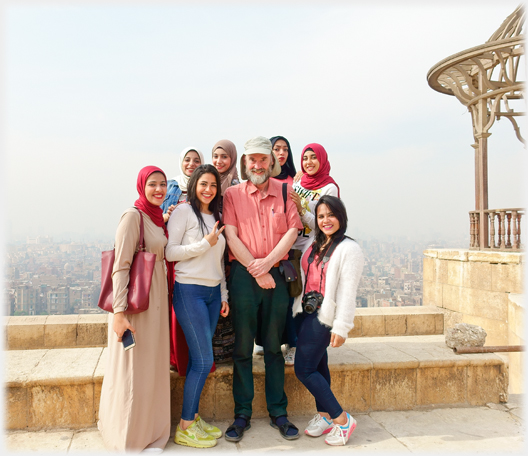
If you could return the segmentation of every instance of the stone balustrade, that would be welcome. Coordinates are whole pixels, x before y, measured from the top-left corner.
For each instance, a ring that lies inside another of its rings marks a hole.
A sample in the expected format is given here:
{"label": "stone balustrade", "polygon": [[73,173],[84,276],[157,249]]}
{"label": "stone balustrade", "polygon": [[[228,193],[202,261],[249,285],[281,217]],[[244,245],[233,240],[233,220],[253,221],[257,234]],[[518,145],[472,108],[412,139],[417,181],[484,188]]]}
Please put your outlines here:
{"label": "stone balustrade", "polygon": [[[485,250],[487,249],[501,251],[519,251],[523,249],[521,238],[521,221],[522,217],[525,213],[525,209],[519,208],[511,209],[489,209],[481,211],[470,211],[470,249],[477,250]],[[480,217],[485,217],[487,220],[487,233],[485,245],[480,245]]]}

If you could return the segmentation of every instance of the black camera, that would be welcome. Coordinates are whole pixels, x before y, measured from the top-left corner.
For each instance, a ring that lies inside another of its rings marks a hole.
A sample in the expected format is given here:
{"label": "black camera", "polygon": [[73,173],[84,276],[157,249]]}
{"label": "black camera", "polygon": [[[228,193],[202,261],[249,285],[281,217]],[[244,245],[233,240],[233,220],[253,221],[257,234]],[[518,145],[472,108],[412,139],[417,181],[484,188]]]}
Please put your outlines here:
{"label": "black camera", "polygon": [[322,303],[324,298],[322,294],[316,291],[310,291],[303,296],[302,301],[302,305],[303,311],[309,314],[313,313],[320,307]]}

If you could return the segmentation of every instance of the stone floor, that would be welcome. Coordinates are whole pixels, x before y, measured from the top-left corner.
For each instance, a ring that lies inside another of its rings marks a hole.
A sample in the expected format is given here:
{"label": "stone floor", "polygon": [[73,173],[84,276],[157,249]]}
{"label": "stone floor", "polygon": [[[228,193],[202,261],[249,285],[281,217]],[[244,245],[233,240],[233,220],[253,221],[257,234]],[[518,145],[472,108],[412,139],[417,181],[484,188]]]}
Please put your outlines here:
{"label": "stone floor", "polygon": [[[269,452],[288,451],[294,453],[323,451],[328,452],[371,451],[381,453],[428,453],[432,452],[481,453],[514,453],[525,454],[525,420],[521,395],[510,395],[509,402],[501,405],[493,404],[482,407],[444,408],[431,408],[418,411],[373,412],[355,415],[358,425],[346,447],[328,447],[322,438],[311,438],[303,435],[297,441],[287,441],[281,438],[278,432],[270,427],[267,419],[252,419],[252,428],[247,431],[242,441],[236,444],[220,439],[217,446],[208,452]],[[99,433],[95,428],[76,431],[59,430],[35,432],[11,431],[4,434],[4,449],[11,453],[24,454],[36,451],[58,453],[94,453],[105,452]],[[179,446],[173,443],[174,429],[164,452],[192,453],[198,450]],[[291,415],[291,420],[301,429],[311,417]],[[212,422],[224,430],[230,423],[226,421]]]}

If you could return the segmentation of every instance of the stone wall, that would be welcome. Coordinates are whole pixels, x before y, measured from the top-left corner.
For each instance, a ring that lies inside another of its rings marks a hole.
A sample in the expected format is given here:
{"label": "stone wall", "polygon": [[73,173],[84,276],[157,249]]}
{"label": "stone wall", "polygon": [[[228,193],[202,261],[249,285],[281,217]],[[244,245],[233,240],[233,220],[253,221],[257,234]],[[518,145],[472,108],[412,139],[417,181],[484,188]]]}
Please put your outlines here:
{"label": "stone wall", "polygon": [[[423,279],[423,306],[434,305],[445,312],[445,329],[461,322],[473,324],[483,327],[487,331],[486,346],[507,345],[524,345],[524,308],[522,302],[524,267],[524,253],[439,249],[424,250]],[[510,353],[508,356],[510,364],[510,393],[523,393],[521,353]]]}

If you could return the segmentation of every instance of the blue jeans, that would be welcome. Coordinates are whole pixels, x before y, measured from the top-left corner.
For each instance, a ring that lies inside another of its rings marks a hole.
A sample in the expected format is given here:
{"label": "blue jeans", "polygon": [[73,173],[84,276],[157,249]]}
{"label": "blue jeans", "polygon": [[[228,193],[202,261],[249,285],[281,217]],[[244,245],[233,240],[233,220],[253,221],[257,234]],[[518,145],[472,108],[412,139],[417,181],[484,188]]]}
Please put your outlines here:
{"label": "blue jeans", "polygon": [[220,285],[212,287],[190,284],[182,284],[174,282],[173,305],[176,316],[184,332],[189,350],[189,360],[184,388],[182,414],[181,419],[188,421],[192,421],[198,411],[200,396],[207,377],[213,365],[212,339],[218,320],[221,307],[221,296]]}
{"label": "blue jeans", "polygon": [[330,342],[331,336],[330,329],[321,324],[317,318],[317,311],[310,315],[303,312],[295,318],[300,319],[299,330],[297,334],[297,344],[294,368],[297,377],[315,398],[316,406],[316,411],[328,413],[333,420],[342,414],[343,410],[330,388],[331,380],[328,365],[328,359],[327,348]]}

